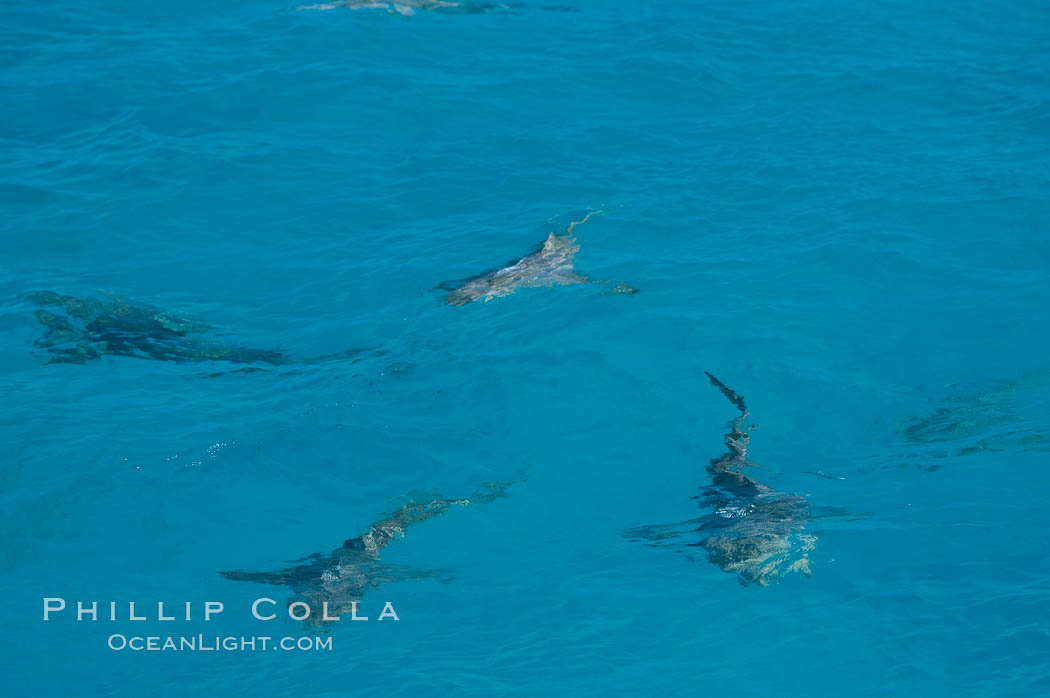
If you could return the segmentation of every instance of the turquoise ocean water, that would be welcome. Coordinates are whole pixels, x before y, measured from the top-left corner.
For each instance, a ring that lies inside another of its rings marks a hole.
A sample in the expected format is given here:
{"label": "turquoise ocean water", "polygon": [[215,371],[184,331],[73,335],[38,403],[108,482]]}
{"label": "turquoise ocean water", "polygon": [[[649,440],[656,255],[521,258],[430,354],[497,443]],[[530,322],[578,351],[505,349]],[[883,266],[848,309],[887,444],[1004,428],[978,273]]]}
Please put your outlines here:
{"label": "turquoise ocean water", "polygon": [[[0,7],[0,413],[4,695],[18,696],[770,696],[1037,696],[1050,694],[1050,508],[1050,326],[1050,12],[1043,2],[578,2],[483,12],[296,11],[283,2],[11,2]],[[748,397],[755,479],[810,500],[811,572],[767,587],[740,584],[701,554],[649,547],[623,537],[625,529],[697,517],[697,495],[734,411],[702,375],[706,369]],[[255,621],[246,609],[261,595],[284,602],[291,590],[223,580],[220,569],[271,569],[359,534],[414,492],[459,497],[492,480],[514,480],[506,498],[423,522],[383,551],[386,561],[439,575],[387,583],[361,601],[370,623],[339,622],[318,636],[293,620]],[[225,343],[285,352],[287,365],[152,361],[111,355],[81,364],[47,363],[29,293],[44,290],[105,300],[110,293],[208,323]],[[593,284],[529,289],[485,303],[448,307],[438,284],[488,270],[531,252],[550,232],[600,208],[578,232],[577,271],[639,288],[638,295],[605,294]],[[331,652],[135,652],[108,649],[111,634],[331,637]],[[42,598],[195,605],[192,622],[42,620]],[[226,603],[218,619],[199,620],[204,600]],[[400,622],[374,622],[385,600],[394,603]]]}

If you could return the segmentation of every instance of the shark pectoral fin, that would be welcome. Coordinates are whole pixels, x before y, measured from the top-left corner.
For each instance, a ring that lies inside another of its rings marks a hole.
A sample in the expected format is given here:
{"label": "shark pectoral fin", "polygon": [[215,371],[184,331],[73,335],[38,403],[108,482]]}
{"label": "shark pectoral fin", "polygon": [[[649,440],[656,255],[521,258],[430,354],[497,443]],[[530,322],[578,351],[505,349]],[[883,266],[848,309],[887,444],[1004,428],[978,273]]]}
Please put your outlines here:
{"label": "shark pectoral fin", "polygon": [[699,526],[703,524],[704,518],[689,520],[671,524],[646,525],[624,531],[622,535],[632,541],[644,542],[652,546],[671,545],[678,537],[696,531]]}
{"label": "shark pectoral fin", "polygon": [[283,573],[263,572],[252,572],[240,570],[235,570],[231,571],[220,571],[219,574],[226,579],[234,581],[244,581],[276,585],[283,585],[287,583],[287,578]]}
{"label": "shark pectoral fin", "polygon": [[47,349],[48,358],[45,364],[58,363],[83,364],[90,360],[97,359],[105,354],[105,346],[82,340],[72,347],[51,347]]}
{"label": "shark pectoral fin", "polygon": [[35,347],[50,347],[74,341],[85,336],[83,331],[79,330],[71,323],[67,317],[58,315],[39,308],[35,313],[37,320],[47,329],[45,334],[34,342]]}
{"label": "shark pectoral fin", "polygon": [[435,286],[433,290],[438,290],[448,292],[457,290],[476,277],[468,277],[461,279],[444,281]]}
{"label": "shark pectoral fin", "polygon": [[868,518],[867,514],[854,512],[843,507],[825,505],[812,508],[811,519],[816,520],[839,519],[850,521],[864,520]]}
{"label": "shark pectoral fin", "polygon": [[554,274],[551,278],[552,282],[559,285],[570,285],[591,283],[590,279],[573,271],[565,271]]}

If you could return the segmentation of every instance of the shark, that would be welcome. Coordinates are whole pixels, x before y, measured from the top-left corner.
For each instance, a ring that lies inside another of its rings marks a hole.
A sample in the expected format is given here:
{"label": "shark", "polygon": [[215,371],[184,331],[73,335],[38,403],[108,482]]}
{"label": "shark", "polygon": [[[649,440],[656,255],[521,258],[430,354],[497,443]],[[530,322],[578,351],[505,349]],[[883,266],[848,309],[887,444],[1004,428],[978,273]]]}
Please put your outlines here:
{"label": "shark", "polygon": [[39,306],[35,313],[36,318],[46,329],[45,334],[34,342],[35,347],[45,350],[48,363],[65,363],[82,364],[106,355],[115,355],[175,362],[200,362],[219,361],[241,364],[281,365],[290,363],[290,359],[279,351],[271,349],[256,349],[229,345],[204,337],[210,328],[206,325],[148,305],[135,303],[121,298],[102,300],[61,294],[50,291],[29,293],[24,299]]}
{"label": "shark", "polygon": [[[476,300],[487,302],[495,298],[506,296],[521,288],[591,283],[602,284],[612,284],[607,281],[594,281],[577,273],[574,268],[576,254],[580,248],[575,236],[575,228],[601,212],[591,210],[579,221],[570,222],[563,234],[550,233],[539,249],[498,269],[461,280],[444,282],[438,287],[448,292],[445,299],[446,305],[461,306]],[[621,282],[610,289],[610,293],[634,294],[639,291]]]}
{"label": "shark", "polygon": [[[887,446],[897,451],[900,462],[895,467],[910,467],[929,472],[937,471],[953,458],[999,452],[1014,452],[1046,451],[1050,444],[1050,424],[1046,417],[1050,403],[1050,371],[1041,369],[1025,372],[1009,379],[1001,378],[981,388],[955,384],[924,414],[908,418],[892,417],[892,426],[898,434],[885,442]],[[857,472],[892,468],[881,457],[875,464]]]}
{"label": "shark", "polygon": [[322,11],[340,9],[365,10],[383,10],[391,14],[395,13],[404,16],[413,16],[417,10],[430,11],[467,13],[478,14],[511,10],[514,6],[497,3],[485,3],[464,1],[440,0],[338,0],[334,2],[297,6],[295,10],[318,10]]}
{"label": "shark", "polygon": [[371,525],[365,533],[348,539],[329,553],[315,553],[294,561],[301,564],[271,572],[235,570],[219,572],[224,579],[289,587],[295,595],[288,603],[301,600],[317,611],[306,619],[307,624],[322,624],[320,609],[326,607],[331,617],[353,612],[358,601],[367,593],[386,583],[440,576],[442,572],[388,565],[380,560],[380,552],[396,539],[403,538],[408,527],[444,513],[455,507],[465,507],[493,501],[504,496],[509,483],[491,482],[483,485],[468,497],[462,499],[426,498],[421,501],[411,499],[396,510]]}
{"label": "shark", "polygon": [[757,467],[748,457],[750,435],[744,425],[749,412],[744,398],[711,374],[705,372],[712,385],[718,388],[738,411],[725,438],[726,452],[711,461],[706,470],[711,482],[698,498],[706,512],[703,516],[680,523],[643,526],[624,532],[627,537],[656,547],[681,546],[688,548],[699,547],[705,550],[709,561],[726,572],[736,574],[741,583],[765,586],[779,581],[791,572],[810,574],[809,552],[814,549],[816,538],[803,532],[810,517],[810,506],[806,499],[796,494],[779,492],[744,473],[744,468]]}

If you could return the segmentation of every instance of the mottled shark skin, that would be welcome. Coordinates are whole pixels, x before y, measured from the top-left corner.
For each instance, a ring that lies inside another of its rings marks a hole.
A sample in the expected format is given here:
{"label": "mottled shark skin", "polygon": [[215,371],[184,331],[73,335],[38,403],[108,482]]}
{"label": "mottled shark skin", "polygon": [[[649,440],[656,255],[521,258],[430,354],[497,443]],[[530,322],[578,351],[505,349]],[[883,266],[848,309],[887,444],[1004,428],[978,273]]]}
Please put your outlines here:
{"label": "mottled shark skin", "polygon": [[[206,333],[209,328],[205,325],[188,320],[151,306],[132,303],[124,299],[98,300],[43,291],[27,295],[25,299],[41,307],[34,314],[48,332],[33,345],[46,351],[47,363],[69,363],[82,364],[106,355],[115,355],[175,362],[197,362],[220,361],[240,364],[259,363],[279,366],[290,361],[279,351],[237,347],[191,336]],[[45,308],[56,308],[56,313]]]}
{"label": "mottled shark skin", "polygon": [[700,497],[703,506],[712,512],[699,518],[676,524],[639,527],[626,532],[629,538],[660,547],[678,545],[704,548],[710,561],[728,573],[735,573],[742,584],[756,583],[764,586],[780,581],[788,572],[810,573],[808,552],[814,548],[815,536],[802,534],[811,513],[808,502],[800,495],[778,492],[743,473],[743,468],[755,466],[748,458],[747,452],[750,436],[743,426],[748,413],[744,398],[707,372],[709,379],[739,411],[726,437],[727,452],[710,463],[706,470],[712,482]]}
{"label": "mottled shark skin", "polygon": [[[447,305],[462,306],[476,300],[487,302],[495,298],[509,295],[522,288],[590,283],[605,284],[611,283],[606,281],[593,281],[577,273],[574,268],[575,256],[581,247],[576,243],[575,228],[590,219],[598,211],[591,211],[581,220],[570,223],[563,235],[550,234],[539,249],[502,268],[461,281],[445,282],[439,287],[449,291],[445,301]],[[622,283],[613,288],[611,292],[632,294],[638,291]]]}
{"label": "mottled shark skin", "polygon": [[338,0],[334,2],[297,6],[295,10],[318,10],[323,11],[340,9],[363,10],[381,10],[406,16],[414,15],[417,10],[430,11],[467,13],[477,14],[510,10],[513,6],[496,3],[484,3],[464,1],[440,0],[396,0],[392,1],[378,0]]}
{"label": "mottled shark skin", "polygon": [[298,561],[304,564],[271,572],[256,572],[239,570],[219,572],[226,579],[290,587],[297,597],[288,601],[303,600],[313,609],[306,623],[318,624],[322,621],[321,611],[325,603],[331,617],[351,612],[355,604],[367,593],[388,582],[439,576],[440,571],[424,571],[386,565],[380,559],[380,552],[393,541],[404,536],[409,526],[439,515],[456,506],[464,507],[492,501],[503,496],[510,483],[488,483],[464,499],[432,499],[423,503],[411,501],[381,520],[371,525],[365,534],[349,539],[329,554],[315,553]]}

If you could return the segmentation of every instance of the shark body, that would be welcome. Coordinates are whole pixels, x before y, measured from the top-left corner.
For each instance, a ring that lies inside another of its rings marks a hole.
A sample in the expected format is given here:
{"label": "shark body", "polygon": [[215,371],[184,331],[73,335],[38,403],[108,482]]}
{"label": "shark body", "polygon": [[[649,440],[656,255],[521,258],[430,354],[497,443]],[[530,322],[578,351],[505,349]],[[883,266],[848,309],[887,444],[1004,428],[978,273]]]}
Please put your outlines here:
{"label": "shark body", "polygon": [[289,359],[279,351],[232,346],[203,337],[209,330],[208,326],[147,305],[132,303],[124,299],[98,300],[43,291],[29,294],[26,299],[40,306],[34,315],[48,331],[33,344],[47,352],[47,363],[84,363],[108,354],[175,362],[222,361],[241,364],[257,363],[276,365],[289,363]]}
{"label": "shark body", "polygon": [[[439,576],[440,572],[419,570],[387,565],[380,560],[380,552],[393,541],[404,536],[407,527],[441,514],[456,506],[464,507],[491,501],[504,495],[508,483],[489,483],[464,499],[448,499],[436,498],[423,502],[410,501],[391,514],[371,525],[366,533],[347,540],[329,554],[315,553],[299,560],[299,565],[271,572],[262,572],[238,570],[219,572],[226,579],[290,587],[298,599],[319,610],[325,603],[332,616],[351,611],[364,594],[388,582]],[[307,622],[317,622],[314,613]]]}
{"label": "shark body", "polygon": [[745,474],[743,468],[756,465],[748,459],[749,433],[743,428],[748,412],[744,398],[707,372],[709,379],[740,412],[733,420],[725,442],[728,452],[710,462],[706,469],[711,481],[700,497],[702,507],[710,510],[707,515],[678,524],[646,526],[627,531],[627,537],[656,546],[679,545],[681,537],[687,537],[684,546],[705,548],[708,559],[726,572],[736,573],[742,584],[755,583],[765,586],[791,572],[810,573],[808,553],[814,547],[815,537],[802,533],[810,516],[809,503],[799,495],[779,492]]}
{"label": "shark body", "polygon": [[[509,295],[521,288],[590,283],[606,284],[610,282],[595,282],[577,273],[574,267],[576,254],[580,249],[575,236],[575,228],[588,220],[598,212],[591,211],[582,219],[569,224],[564,234],[559,235],[551,232],[540,248],[504,267],[460,281],[446,282],[440,287],[448,291],[445,301],[448,305],[461,306],[476,300],[487,302],[495,298]],[[617,293],[637,293],[637,290],[620,283],[611,290]]]}

